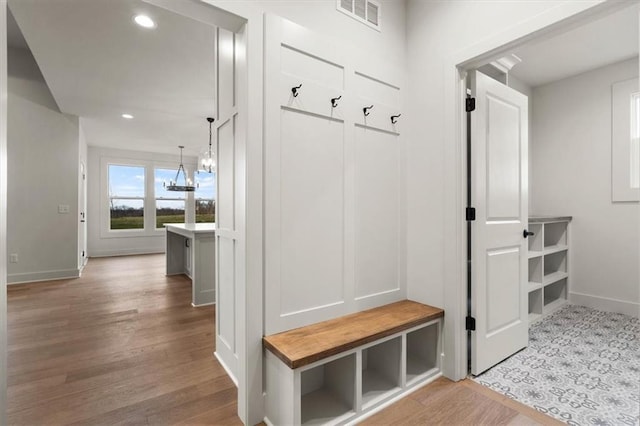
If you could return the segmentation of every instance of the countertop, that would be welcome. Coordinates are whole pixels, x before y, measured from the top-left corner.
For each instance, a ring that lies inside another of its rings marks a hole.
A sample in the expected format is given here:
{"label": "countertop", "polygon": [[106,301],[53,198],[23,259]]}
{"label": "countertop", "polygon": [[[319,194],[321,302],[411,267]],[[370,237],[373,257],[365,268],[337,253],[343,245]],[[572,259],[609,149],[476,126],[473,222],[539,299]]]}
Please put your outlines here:
{"label": "countertop", "polygon": [[529,219],[529,223],[536,223],[559,222],[563,222],[567,221],[567,222],[572,220],[572,216],[530,216]]}
{"label": "countertop", "polygon": [[173,229],[181,233],[185,232],[198,233],[215,233],[215,223],[196,223],[192,224],[178,223],[168,223],[163,225],[169,230]]}

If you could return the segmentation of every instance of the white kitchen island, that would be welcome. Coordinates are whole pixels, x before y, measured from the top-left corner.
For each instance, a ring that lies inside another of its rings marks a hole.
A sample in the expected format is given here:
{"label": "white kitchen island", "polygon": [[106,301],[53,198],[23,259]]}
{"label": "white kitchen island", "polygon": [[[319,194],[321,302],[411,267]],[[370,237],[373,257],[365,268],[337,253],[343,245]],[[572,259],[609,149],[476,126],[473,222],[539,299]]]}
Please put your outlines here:
{"label": "white kitchen island", "polygon": [[199,306],[215,304],[215,223],[205,223],[187,224],[181,223],[179,224],[165,224],[166,234],[166,275],[186,274],[192,281],[192,306]]}

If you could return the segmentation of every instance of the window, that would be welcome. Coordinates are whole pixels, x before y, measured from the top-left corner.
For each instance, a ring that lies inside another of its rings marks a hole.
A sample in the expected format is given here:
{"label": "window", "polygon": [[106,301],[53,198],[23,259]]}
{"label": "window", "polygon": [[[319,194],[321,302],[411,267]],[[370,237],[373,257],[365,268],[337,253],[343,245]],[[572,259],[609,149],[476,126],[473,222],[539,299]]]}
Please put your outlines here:
{"label": "window", "polygon": [[176,170],[164,169],[155,169],[154,185],[155,193],[156,224],[155,225],[156,229],[163,228],[165,223],[185,223],[185,192],[167,191],[163,184],[167,183],[171,180],[175,180]]}
{"label": "window", "polygon": [[213,173],[200,173],[197,182],[199,184],[195,192],[195,205],[196,223],[211,222],[215,222],[215,201],[216,179],[216,175],[214,171]]}
{"label": "window", "polygon": [[634,93],[631,97],[631,125],[630,168],[630,182],[631,188],[637,189],[640,188],[640,93]]}
{"label": "window", "polygon": [[615,83],[612,86],[612,182],[612,202],[640,202],[640,93],[638,89],[638,78],[629,80]]}
{"label": "window", "polygon": [[110,230],[127,230],[144,229],[144,210],[145,188],[145,167],[139,167],[109,164],[108,169],[108,173],[110,212]]}

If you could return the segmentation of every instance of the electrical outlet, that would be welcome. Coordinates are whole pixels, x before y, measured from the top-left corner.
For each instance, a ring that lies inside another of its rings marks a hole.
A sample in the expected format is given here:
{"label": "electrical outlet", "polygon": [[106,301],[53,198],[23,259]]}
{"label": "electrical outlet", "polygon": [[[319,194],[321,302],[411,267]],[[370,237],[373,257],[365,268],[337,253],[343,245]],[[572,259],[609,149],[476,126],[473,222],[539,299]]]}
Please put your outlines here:
{"label": "electrical outlet", "polygon": [[18,255],[17,253],[13,253],[11,254],[10,255],[10,263],[18,263],[19,261]]}
{"label": "electrical outlet", "polygon": [[65,214],[69,213],[70,209],[69,205],[64,205],[62,204],[58,206],[58,213],[61,214]]}

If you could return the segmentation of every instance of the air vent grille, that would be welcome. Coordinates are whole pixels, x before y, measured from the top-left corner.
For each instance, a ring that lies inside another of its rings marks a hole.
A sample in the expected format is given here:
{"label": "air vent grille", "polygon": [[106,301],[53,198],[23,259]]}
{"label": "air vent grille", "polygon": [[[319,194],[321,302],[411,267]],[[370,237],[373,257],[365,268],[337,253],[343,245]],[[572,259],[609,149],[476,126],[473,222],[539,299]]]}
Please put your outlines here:
{"label": "air vent grille", "polygon": [[375,29],[380,30],[381,22],[381,5],[379,2],[371,0],[337,0],[337,9],[351,17]]}

